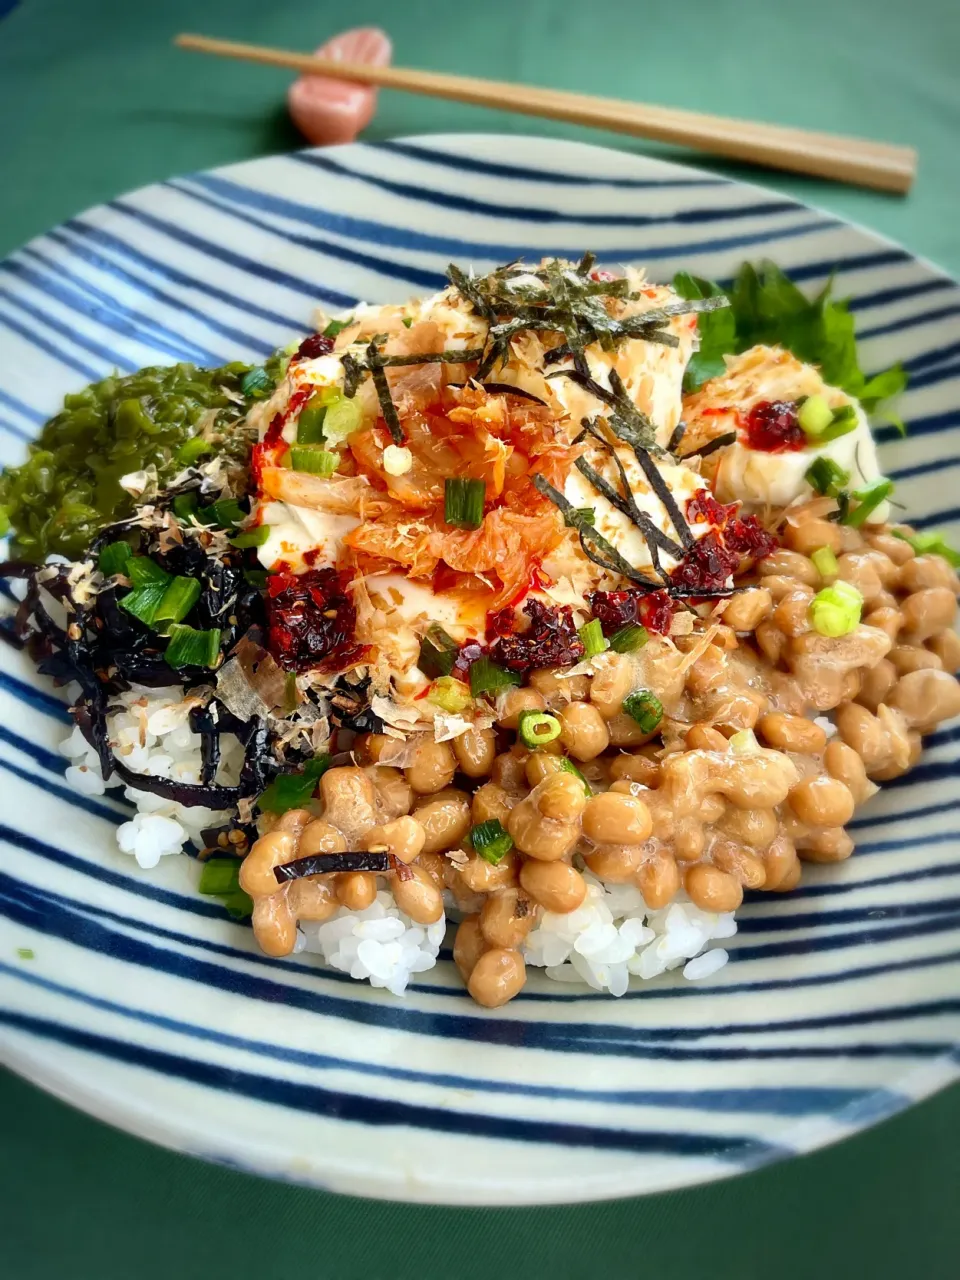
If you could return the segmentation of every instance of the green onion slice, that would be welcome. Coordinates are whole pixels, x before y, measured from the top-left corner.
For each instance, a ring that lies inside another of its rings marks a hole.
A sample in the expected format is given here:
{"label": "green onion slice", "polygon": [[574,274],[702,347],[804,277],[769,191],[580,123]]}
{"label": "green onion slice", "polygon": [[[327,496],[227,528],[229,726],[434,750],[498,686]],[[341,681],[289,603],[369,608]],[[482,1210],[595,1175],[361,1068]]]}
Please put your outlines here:
{"label": "green onion slice", "polygon": [[313,795],[322,774],[330,767],[331,757],[324,753],[307,762],[300,772],[278,775],[260,796],[257,802],[261,811],[282,814],[290,809],[303,807]]}
{"label": "green onion slice", "polygon": [[836,638],[844,636],[854,631],[860,621],[864,597],[855,587],[843,581],[839,581],[818,592],[811,601],[808,610],[808,615],[811,625],[817,633],[826,637]]}
{"label": "green onion slice", "polygon": [[435,679],[426,700],[431,704],[439,707],[444,711],[451,714],[457,714],[465,709],[472,701],[470,689],[466,684],[448,675]]}
{"label": "green onion slice", "polygon": [[458,643],[438,624],[430,624],[426,635],[421,640],[418,667],[430,680],[450,675],[460,650]]}
{"label": "green onion slice", "polygon": [[810,437],[820,437],[833,420],[834,415],[832,410],[824,397],[819,395],[813,395],[806,398],[800,406],[797,415],[798,423],[806,435]]}
{"label": "green onion slice", "polygon": [[248,514],[236,499],[221,499],[203,508],[199,514],[202,522],[225,528],[237,527],[247,519]]}
{"label": "green onion slice", "polygon": [[493,865],[497,865],[513,847],[513,840],[498,819],[490,819],[472,827],[470,834],[470,842],[476,853],[482,858]]}
{"label": "green onion slice", "polygon": [[586,794],[589,797],[593,795],[592,789],[586,778],[580,770],[568,757],[556,757],[560,771],[566,772],[571,774],[579,779],[583,786]]}
{"label": "green onion slice", "polygon": [[344,320],[338,320],[334,319],[329,322],[323,331],[323,336],[335,338],[344,329],[353,323],[353,317],[349,317]]}
{"label": "green onion slice", "polygon": [[620,653],[626,653],[634,651],[644,646],[649,641],[649,633],[645,627],[639,624],[628,624],[614,633],[610,640],[610,648],[614,651]]}
{"label": "green onion slice", "polygon": [[329,404],[323,422],[324,435],[328,443],[333,444],[342,442],[361,427],[363,422],[362,408],[357,400],[340,396]]}
{"label": "green onion slice", "polygon": [[315,393],[303,408],[297,421],[297,433],[296,438],[298,444],[320,444],[324,441],[323,425],[328,406],[327,400],[322,393]]}
{"label": "green onion slice", "polygon": [[175,623],[171,628],[169,641],[164,657],[170,667],[178,668],[193,666],[213,669],[217,664],[220,651],[221,630],[217,628],[206,630],[199,630],[181,623]]}
{"label": "green onion slice", "polygon": [[155,583],[132,590],[119,601],[120,607],[145,624],[149,626],[153,624],[157,610],[166,593],[167,583]]}
{"label": "green onion slice", "polygon": [[457,477],[445,479],[445,521],[450,526],[463,529],[476,529],[482,526],[486,486],[483,480]]}
{"label": "green onion slice", "polygon": [[105,578],[124,573],[126,564],[132,557],[132,549],[126,541],[117,541],[108,544],[99,551],[98,562],[98,568]]}
{"label": "green onion slice", "polygon": [[557,718],[547,713],[530,710],[521,713],[518,722],[518,735],[525,746],[532,749],[553,741],[561,735],[561,725]]}
{"label": "green onion slice", "polygon": [[224,906],[230,915],[237,920],[247,918],[252,914],[253,901],[239,885],[240,860],[236,858],[211,858],[203,864],[199,886],[200,893],[221,898]]}
{"label": "green onion slice", "polygon": [[822,546],[812,552],[810,558],[821,577],[825,578],[837,576],[839,569],[838,559],[830,546]]}
{"label": "green onion slice", "polygon": [[584,647],[584,658],[588,659],[606,650],[609,646],[608,642],[603,635],[602,626],[598,619],[594,619],[578,628],[578,635]]}
{"label": "green onion slice", "polygon": [[127,561],[124,572],[135,588],[147,586],[166,586],[171,580],[171,575],[147,556],[130,556]]}
{"label": "green onion slice", "polygon": [[632,718],[645,733],[652,733],[659,725],[663,716],[663,705],[653,692],[646,690],[638,690],[627,695],[622,704],[622,710]]}
{"label": "green onion slice", "polygon": [[892,529],[894,536],[908,543],[918,555],[933,554],[941,556],[954,568],[960,568],[960,554],[946,543],[942,534],[932,531],[911,535],[902,530]]}
{"label": "green onion slice", "polygon": [[166,622],[179,623],[185,618],[199,598],[202,586],[198,580],[182,576],[176,576],[166,589],[153,618],[154,623]]}
{"label": "green onion slice", "polygon": [[500,666],[486,656],[482,656],[471,664],[469,673],[471,692],[475,698],[483,694],[495,694],[507,688],[518,686],[521,682],[520,676]]}
{"label": "green onion slice", "polygon": [[857,507],[848,507],[841,517],[840,523],[853,527],[861,527],[875,509],[893,493],[894,482],[881,476],[868,485],[852,492],[850,496],[857,500]]}
{"label": "green onion slice", "polygon": [[824,496],[837,497],[840,491],[850,481],[850,473],[841,467],[832,459],[821,456],[812,463],[805,473],[805,479],[816,492]]}
{"label": "green onion slice", "polygon": [[298,444],[290,447],[289,452],[290,465],[294,470],[324,476],[332,476],[336,471],[340,462],[340,457],[338,453],[331,452],[316,444]]}
{"label": "green onion slice", "polygon": [[230,544],[239,549],[245,549],[263,546],[270,537],[270,525],[262,524],[250,529],[242,531],[229,539]]}

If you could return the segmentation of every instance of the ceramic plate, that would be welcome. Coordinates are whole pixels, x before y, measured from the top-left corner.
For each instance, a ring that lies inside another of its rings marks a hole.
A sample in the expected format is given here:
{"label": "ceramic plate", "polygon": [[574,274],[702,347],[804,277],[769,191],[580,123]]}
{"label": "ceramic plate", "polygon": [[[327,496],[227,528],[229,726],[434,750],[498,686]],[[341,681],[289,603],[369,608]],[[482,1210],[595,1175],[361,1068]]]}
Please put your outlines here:
{"label": "ceramic plate", "polygon": [[[682,985],[668,975],[617,1000],[532,975],[518,999],[493,1013],[472,1004],[448,958],[399,1000],[301,957],[278,961],[257,953],[251,931],[196,894],[197,864],[180,857],[144,874],[112,842],[122,805],[69,793],[57,745],[68,723],[64,704],[19,655],[0,645],[0,1058],[31,1080],[107,1121],[183,1152],[335,1191],[410,1200],[484,1204],[570,1201],[648,1192],[725,1176],[826,1144],[906,1106],[957,1076],[960,1028],[960,817],[958,728],[932,734],[919,768],[885,787],[854,824],[858,853],[837,868],[807,867],[800,891],[747,904],[727,967],[707,983]],[[0,443],[3,461],[15,461],[64,394],[113,370],[184,359],[206,364],[261,357],[309,329],[313,307],[394,300],[440,287],[450,259],[485,270],[506,259],[597,250],[601,264],[644,263],[658,280],[682,266],[723,281],[744,258],[771,257],[811,291],[836,271],[839,295],[851,295],[868,371],[902,359],[912,374],[903,407],[909,438],[881,429],[882,463],[915,525],[946,530],[960,518],[960,289],[932,267],[886,241],[777,194],[681,167],[585,145],[527,137],[447,136],[313,151],[250,162],[149,187],[79,216],[0,263]]]}

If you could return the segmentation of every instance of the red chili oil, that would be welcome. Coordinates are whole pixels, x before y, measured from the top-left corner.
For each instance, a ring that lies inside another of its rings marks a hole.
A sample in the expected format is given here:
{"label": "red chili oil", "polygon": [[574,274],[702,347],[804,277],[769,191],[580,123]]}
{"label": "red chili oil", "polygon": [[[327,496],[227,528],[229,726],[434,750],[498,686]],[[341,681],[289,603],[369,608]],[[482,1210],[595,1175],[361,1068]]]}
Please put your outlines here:
{"label": "red chili oil", "polygon": [[[578,635],[571,607],[550,607],[535,599],[530,599],[522,610],[530,622],[525,631],[514,631],[510,634],[500,633],[490,648],[490,658],[510,671],[522,673],[534,668],[573,665],[583,657],[584,646]],[[498,627],[507,624],[503,615],[509,610],[502,610],[493,616]]]}
{"label": "red chili oil", "polygon": [[636,588],[609,592],[599,591],[591,593],[588,598],[593,617],[600,621],[602,630],[607,638],[626,626],[640,624],[648,630],[662,634],[668,633],[675,607],[669,596],[663,591],[644,593]]}
{"label": "red chili oil", "polygon": [[290,671],[305,671],[322,665],[331,670],[348,666],[362,655],[363,647],[355,643],[356,612],[340,574],[335,569],[320,569],[298,574],[287,572],[273,573],[268,577],[266,605],[269,649],[280,665]]}
{"label": "red chili oil", "polygon": [[806,447],[807,440],[798,420],[797,406],[794,402],[776,401],[760,401],[754,405],[742,425],[743,436],[747,445],[754,450],[768,452],[798,451]]}

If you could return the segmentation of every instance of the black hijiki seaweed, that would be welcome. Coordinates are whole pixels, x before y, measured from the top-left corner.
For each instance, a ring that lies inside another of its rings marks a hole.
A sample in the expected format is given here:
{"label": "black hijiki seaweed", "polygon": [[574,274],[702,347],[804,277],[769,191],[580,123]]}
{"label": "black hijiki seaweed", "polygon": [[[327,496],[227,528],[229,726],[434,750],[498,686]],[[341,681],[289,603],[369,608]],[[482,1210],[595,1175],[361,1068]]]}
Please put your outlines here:
{"label": "black hijiki seaweed", "polygon": [[409,879],[410,869],[393,855],[385,852],[359,851],[307,856],[275,867],[274,874],[279,885],[304,877],[321,874],[364,871],[382,874],[395,871],[400,878]]}

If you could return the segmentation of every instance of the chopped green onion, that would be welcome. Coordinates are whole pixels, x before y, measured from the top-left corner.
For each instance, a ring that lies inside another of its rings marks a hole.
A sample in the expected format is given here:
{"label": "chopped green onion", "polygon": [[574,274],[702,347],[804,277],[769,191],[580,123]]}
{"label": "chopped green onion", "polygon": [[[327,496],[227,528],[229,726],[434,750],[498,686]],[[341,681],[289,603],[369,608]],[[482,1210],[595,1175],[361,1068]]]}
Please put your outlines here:
{"label": "chopped green onion", "polygon": [[152,625],[161,602],[166,592],[167,585],[164,581],[143,586],[131,591],[119,601],[120,607],[148,626]]}
{"label": "chopped green onion", "polygon": [[469,670],[471,693],[475,697],[488,693],[497,693],[504,689],[521,684],[520,676],[502,667],[484,655],[472,663]]}
{"label": "chopped green onion", "polygon": [[148,557],[131,555],[126,562],[124,573],[130,580],[134,588],[161,585],[165,587],[171,580],[171,575]]}
{"label": "chopped green onion", "polygon": [[841,489],[850,481],[850,473],[841,467],[834,460],[820,455],[810,466],[805,473],[805,480],[816,492],[824,496],[837,497]]}
{"label": "chopped green onion", "polygon": [[362,408],[357,400],[341,396],[329,404],[323,423],[324,436],[329,444],[336,444],[345,440],[362,426],[363,420]]}
{"label": "chopped green onion", "polygon": [[199,885],[199,892],[206,895],[219,896],[236,890],[239,886],[239,874],[240,860],[234,857],[229,858],[211,858],[203,863]]}
{"label": "chopped green onion", "polygon": [[652,733],[659,725],[663,716],[663,709],[662,704],[655,694],[648,690],[638,690],[627,695],[622,704],[622,710],[632,718],[645,733]]}
{"label": "chopped green onion", "polygon": [[469,686],[449,675],[444,675],[435,680],[427,696],[427,701],[433,705],[437,706],[447,713],[456,714],[465,709],[472,701]]}
{"label": "chopped green onion", "polygon": [[911,535],[893,528],[892,532],[894,536],[908,543],[918,555],[933,554],[941,556],[954,568],[960,568],[960,554],[946,543],[942,534],[933,531]]}
{"label": "chopped green onion", "polygon": [[417,665],[424,675],[431,679],[450,675],[460,650],[458,643],[438,624],[431,624],[426,634],[421,640],[419,656]]}
{"label": "chopped green onion", "polygon": [[273,380],[263,366],[251,368],[240,380],[240,389],[243,396],[254,397],[272,390],[274,385]]}
{"label": "chopped green onion", "polygon": [[833,638],[842,637],[854,631],[860,621],[864,597],[855,587],[843,581],[839,581],[815,594],[808,608],[808,615],[811,625],[818,634]]}
{"label": "chopped green onion", "polygon": [[168,586],[154,615],[154,623],[166,622],[179,623],[186,617],[200,596],[201,585],[198,580],[177,575]]}
{"label": "chopped green onion", "polygon": [[291,809],[303,807],[314,794],[320,777],[330,767],[331,757],[324,753],[307,762],[299,773],[279,774],[259,797],[257,803],[261,811],[281,814]]}
{"label": "chopped green onion", "polygon": [[839,571],[839,565],[834,551],[828,546],[821,546],[812,552],[810,557],[813,564],[822,578],[835,577]]}
{"label": "chopped green onion", "polygon": [[820,445],[828,443],[855,430],[857,426],[856,412],[852,405],[845,405],[835,412],[831,422],[816,438],[816,443]]}
{"label": "chopped green onion", "polygon": [[331,320],[327,325],[323,331],[323,336],[335,338],[344,329],[353,323],[353,317],[349,317],[344,320]]}
{"label": "chopped green onion", "polygon": [[221,630],[217,628],[206,630],[199,630],[181,623],[175,623],[171,628],[169,641],[164,657],[170,667],[178,668],[193,666],[213,669],[217,664],[220,651]]}
{"label": "chopped green onion", "polygon": [[593,795],[592,789],[586,778],[576,765],[566,756],[555,757],[560,770],[571,774],[579,779],[583,786],[586,794],[589,797]]}
{"label": "chopped green onion", "polygon": [[557,718],[547,713],[529,710],[521,713],[518,722],[518,736],[524,745],[532,749],[553,741],[561,735],[561,725]]}
{"label": "chopped green onion", "polygon": [[270,526],[262,524],[253,528],[242,531],[229,539],[230,544],[239,549],[244,549],[264,546],[270,535]]}
{"label": "chopped green onion", "polygon": [[251,586],[259,590],[265,589],[269,575],[268,571],[263,569],[253,569],[244,567],[243,571],[243,575],[246,582]]}
{"label": "chopped green onion", "polygon": [[594,619],[578,628],[578,635],[584,647],[584,658],[587,659],[606,650],[609,646],[608,642],[603,635],[602,626],[598,619]]}
{"label": "chopped green onion", "polygon": [[340,454],[329,451],[318,445],[293,445],[289,450],[290,465],[294,470],[324,476],[330,476],[335,473],[340,462]]}
{"label": "chopped green onion", "polygon": [[649,641],[649,633],[645,627],[639,624],[628,624],[614,633],[610,640],[610,648],[614,651],[620,653],[626,653],[634,651],[644,646]]}
{"label": "chopped green onion", "polygon": [[133,553],[129,544],[124,541],[115,541],[102,548],[98,557],[98,568],[105,578],[124,573],[126,564],[131,558]]}
{"label": "chopped green onion", "polygon": [[868,485],[852,492],[850,496],[857,500],[858,505],[845,511],[841,516],[840,523],[852,527],[861,527],[875,509],[893,493],[894,482],[882,476]]}
{"label": "chopped green onion", "polygon": [[834,415],[832,410],[824,397],[820,395],[813,395],[806,398],[799,407],[797,417],[799,425],[806,435],[813,437],[818,437],[823,433],[833,420]]}
{"label": "chopped green onion", "polygon": [[404,327],[409,329],[412,325],[413,321],[412,317],[403,317],[402,320]]}
{"label": "chopped green onion", "polygon": [[203,523],[210,523],[223,528],[230,528],[238,526],[246,519],[248,514],[236,499],[221,499],[203,508],[199,514]]}
{"label": "chopped green onion", "polygon": [[486,486],[483,480],[457,477],[445,479],[445,521],[450,526],[463,529],[477,529],[482,525]]}
{"label": "chopped green onion", "polygon": [[213,445],[210,441],[198,436],[186,440],[177,450],[175,456],[177,461],[185,466],[191,466],[202,457],[213,451]]}
{"label": "chopped green onion", "polygon": [[17,949],[16,953],[19,959],[27,961],[35,959],[35,953],[33,949],[21,947]]}
{"label": "chopped green onion", "polygon": [[314,394],[301,411],[297,423],[297,434],[296,438],[298,444],[321,444],[324,439],[323,426],[328,407],[328,398],[320,391]]}
{"label": "chopped green onion", "polygon": [[497,865],[513,847],[514,841],[498,819],[489,819],[472,827],[469,840],[476,853],[490,864]]}
{"label": "chopped green onion", "polygon": [[176,495],[172,501],[172,509],[178,519],[185,522],[198,513],[198,495],[196,489]]}
{"label": "chopped green onion", "polygon": [[221,898],[226,909],[234,919],[243,919],[249,917],[253,909],[253,901],[239,885],[240,860],[236,858],[211,858],[203,864],[199,886],[200,893]]}
{"label": "chopped green onion", "polygon": [[0,505],[0,538],[6,537],[10,529],[10,513],[8,507]]}

